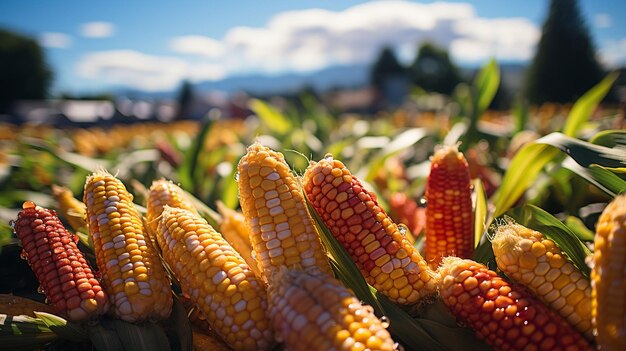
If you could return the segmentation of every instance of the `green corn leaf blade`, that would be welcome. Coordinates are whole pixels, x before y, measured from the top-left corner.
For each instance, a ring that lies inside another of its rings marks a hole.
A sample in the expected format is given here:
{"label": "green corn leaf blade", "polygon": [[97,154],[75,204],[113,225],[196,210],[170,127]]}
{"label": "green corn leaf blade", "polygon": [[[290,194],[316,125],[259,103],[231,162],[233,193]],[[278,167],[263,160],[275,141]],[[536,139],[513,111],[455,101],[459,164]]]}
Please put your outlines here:
{"label": "green corn leaf blade", "polygon": [[95,324],[87,326],[87,332],[92,343],[97,351],[116,351],[125,350],[125,349],[121,340],[113,325],[113,320],[106,317],[100,319]]}
{"label": "green corn leaf blade", "polygon": [[12,316],[4,314],[0,314],[0,340],[2,340],[2,348],[9,350],[31,350],[44,348],[48,344],[56,340],[60,339],[59,335],[50,330],[41,319],[23,315],[17,316]]}
{"label": "green corn leaf blade", "polygon": [[249,106],[252,111],[261,119],[264,125],[274,132],[278,134],[286,134],[291,130],[292,126],[290,120],[274,108],[268,104],[261,100],[257,99],[252,99]]}
{"label": "green corn leaf blade", "polygon": [[546,144],[530,143],[522,147],[513,158],[505,173],[500,186],[492,197],[492,201],[495,207],[494,217],[498,217],[511,208],[531,185],[547,163],[551,162],[560,152]]}
{"label": "green corn leaf blade", "polygon": [[573,138],[560,133],[552,133],[524,146],[513,158],[505,174],[500,187],[493,196],[493,202],[496,208],[495,213],[496,217],[501,215],[514,205],[515,203],[534,181],[545,165],[557,157],[562,152],[568,155],[583,167],[589,168],[595,163],[603,166],[620,168],[626,166],[626,149],[610,148],[596,145]]}
{"label": "green corn leaf blade", "polygon": [[568,136],[575,137],[578,133],[583,125],[587,122],[589,118],[598,105],[606,95],[619,75],[616,71],[608,75],[601,81],[582,96],[576,102],[569,113],[563,129],[563,133]]}
{"label": "green corn leaf blade", "polygon": [[611,197],[614,197],[623,192],[626,191],[626,181],[622,179],[614,173],[602,167],[595,165],[591,165],[587,168],[581,166],[570,158],[568,158],[563,163],[563,167],[568,169],[577,175],[583,178]]}
{"label": "green corn leaf blade", "polygon": [[146,322],[139,324],[131,323],[120,320],[113,320],[112,325],[117,333],[120,340],[126,351],[145,351],[149,350],[160,351],[170,351],[171,349],[166,335],[162,328],[154,323]]}
{"label": "green corn leaf blade", "polygon": [[475,216],[474,221],[474,231],[475,237],[474,242],[476,247],[478,245],[485,231],[488,219],[487,200],[483,185],[481,179],[474,179],[472,182],[474,190],[472,194],[474,198],[474,212]]}
{"label": "green corn leaf blade", "polygon": [[61,337],[68,340],[80,342],[81,341],[85,341],[88,339],[85,330],[79,325],[68,321],[56,315],[44,312],[34,312],[35,316],[39,319],[51,330],[57,334]]}
{"label": "green corn leaf blade", "polygon": [[594,241],[594,233],[586,227],[581,219],[577,217],[571,216],[567,216],[565,221],[565,225],[575,234],[576,234],[579,239],[583,241]]}
{"label": "green corn leaf blade", "polygon": [[202,126],[195,139],[194,139],[187,155],[184,159],[180,169],[184,171],[180,174],[181,182],[184,188],[189,189],[193,189],[195,192],[199,187],[199,183],[202,177],[197,177],[197,171],[200,160],[200,156],[204,147],[207,137],[214,123],[214,116],[209,113],[204,118],[202,121]]}
{"label": "green corn leaf blade", "polygon": [[589,250],[580,240],[575,233],[570,230],[567,226],[547,212],[540,208],[529,204],[507,211],[506,215],[512,218],[519,224],[540,232],[553,241],[564,251],[575,266],[579,268],[583,275],[589,278],[590,274],[590,269],[585,262],[585,258],[591,254]]}
{"label": "green corn leaf blade", "polygon": [[177,296],[175,294],[173,303],[172,312],[169,318],[164,323],[165,331],[171,341],[172,351],[193,351],[193,336],[191,323],[187,316],[187,312]]}
{"label": "green corn leaf blade", "polygon": [[477,93],[476,104],[476,109],[475,115],[479,119],[483,112],[488,108],[496,94],[500,83],[500,74],[499,67],[495,59],[492,58],[488,63],[480,72],[474,81],[473,86]]}
{"label": "green corn leaf blade", "polygon": [[230,175],[226,177],[221,180],[222,184],[220,198],[223,203],[229,208],[237,208],[239,204],[238,190],[238,186],[236,178],[237,174],[237,165],[235,165]]}
{"label": "green corn leaf blade", "polygon": [[611,148],[616,147],[626,147],[626,130],[607,130],[596,133],[588,142],[595,144]]}

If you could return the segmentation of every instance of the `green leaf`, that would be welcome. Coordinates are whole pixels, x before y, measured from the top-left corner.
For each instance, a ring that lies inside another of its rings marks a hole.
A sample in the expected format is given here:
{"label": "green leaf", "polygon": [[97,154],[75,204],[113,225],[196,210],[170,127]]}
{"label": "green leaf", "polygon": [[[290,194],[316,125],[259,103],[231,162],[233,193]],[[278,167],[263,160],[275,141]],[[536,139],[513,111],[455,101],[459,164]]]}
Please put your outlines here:
{"label": "green leaf", "polygon": [[34,312],[35,316],[41,320],[48,328],[60,336],[65,339],[79,342],[87,340],[87,336],[84,329],[77,324],[71,323],[60,317],[49,313],[43,312]]}
{"label": "green leaf", "polygon": [[540,208],[529,204],[507,211],[507,215],[514,219],[519,224],[540,232],[553,241],[566,253],[568,257],[579,270],[589,279],[590,274],[590,269],[585,262],[585,258],[592,253],[589,250],[569,228],[560,221],[547,212]]}
{"label": "green leaf", "polygon": [[510,163],[499,188],[493,196],[493,202],[496,208],[495,213],[496,217],[500,216],[515,204],[515,203],[534,181],[543,168],[547,164],[559,155],[559,150],[567,154],[580,165],[589,168],[593,163],[608,167],[623,167],[626,163],[626,149],[610,148],[596,145],[573,138],[560,133],[552,133],[531,143],[527,144],[515,155]]}
{"label": "green leaf", "polygon": [[492,270],[496,270],[497,266],[495,260],[495,256],[489,235],[483,235],[479,243],[474,252],[472,259],[477,262],[484,264]]}
{"label": "green leaf", "polygon": [[492,201],[495,207],[494,217],[498,217],[511,208],[534,181],[546,164],[559,155],[559,151],[545,144],[529,143],[522,147],[513,158],[509,165],[498,190],[493,194]]}
{"label": "green leaf", "polygon": [[498,65],[495,59],[492,58],[484,68],[480,72],[474,81],[473,86],[477,93],[476,104],[476,109],[475,116],[476,114],[478,119],[487,108],[488,108],[496,94],[500,83],[500,73]]}
{"label": "green leaf", "polygon": [[237,165],[234,165],[233,169],[230,175],[222,179],[221,200],[227,207],[232,208],[237,208],[239,204],[238,190],[238,186],[236,178],[237,174]]}
{"label": "green leaf", "polygon": [[478,245],[485,231],[488,217],[487,200],[483,185],[481,179],[474,179],[472,182],[474,190],[473,193],[474,201],[474,212],[475,216],[474,221],[474,231],[475,237],[474,242],[476,247]]}
{"label": "green leaf", "polygon": [[591,165],[587,168],[581,166],[570,158],[568,158],[563,164],[563,166],[571,171],[575,174],[583,178],[597,187],[611,197],[615,197],[619,194],[626,191],[626,182],[614,173],[602,167],[595,165]]}
{"label": "green leaf", "polygon": [[575,137],[581,128],[591,115],[598,105],[606,95],[619,75],[617,72],[613,72],[605,77],[604,79],[588,91],[581,97],[576,102],[569,113],[563,129],[563,133],[568,136]]}
{"label": "green leaf", "polygon": [[595,144],[611,148],[616,147],[626,147],[626,130],[607,130],[596,133],[588,142]]}
{"label": "green leaf", "polygon": [[289,132],[292,128],[291,123],[287,118],[278,111],[266,103],[261,100],[257,99],[252,99],[250,102],[250,108],[262,121],[269,129],[278,134],[285,134]]}
{"label": "green leaf", "polygon": [[571,216],[567,216],[566,221],[565,219],[565,224],[571,231],[577,235],[580,240],[587,241],[594,241],[594,233],[586,227],[581,219],[577,217]]}
{"label": "green leaf", "polygon": [[113,320],[112,325],[115,329],[123,346],[125,351],[146,351],[150,350],[159,351],[170,351],[169,342],[163,330],[160,326],[149,322],[145,322],[141,324],[136,324],[127,322],[120,320]]}
{"label": "green leaf", "polygon": [[196,179],[197,168],[200,161],[200,156],[203,149],[208,135],[213,125],[214,118],[213,114],[209,113],[204,117],[200,131],[194,140],[187,156],[184,160],[181,169],[188,171],[183,173],[181,179],[181,180],[187,189],[193,189],[195,192],[199,187],[200,179]]}
{"label": "green leaf", "polygon": [[172,341],[172,345],[173,351],[189,351],[193,350],[192,329],[191,323],[187,316],[187,313],[179,298],[174,295],[174,298],[172,312],[169,318],[164,323],[166,333]]}
{"label": "green leaf", "polygon": [[23,315],[19,316],[11,316],[4,314],[0,314],[0,340],[3,342],[1,348],[8,350],[27,350],[42,349],[48,344],[59,339],[59,335],[50,330],[41,319],[31,317]]}

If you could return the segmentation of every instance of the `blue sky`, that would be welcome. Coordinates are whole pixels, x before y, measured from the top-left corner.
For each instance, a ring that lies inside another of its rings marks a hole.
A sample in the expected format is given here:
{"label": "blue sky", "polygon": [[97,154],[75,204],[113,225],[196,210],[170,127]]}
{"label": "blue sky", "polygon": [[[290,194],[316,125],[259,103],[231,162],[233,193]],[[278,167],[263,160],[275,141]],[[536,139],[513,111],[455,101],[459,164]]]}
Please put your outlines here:
{"label": "blue sky", "polygon": [[[402,60],[411,61],[419,41],[430,40],[448,48],[454,60],[459,64],[477,66],[493,55],[503,62],[526,62],[532,57],[548,7],[548,0],[507,1],[481,0],[460,2],[404,1],[395,0],[382,2],[286,0],[274,1],[130,1],[110,0],[105,2],[20,0],[0,2],[0,26],[36,37],[45,47],[48,60],[55,72],[54,92],[95,92],[114,87],[123,87],[154,91],[175,89],[182,78],[199,81],[251,73],[276,74],[293,71],[311,71],[337,64],[362,64],[371,62],[382,45],[391,44],[397,49]],[[626,65],[626,23],[621,19],[626,13],[626,1],[580,0],[580,6],[597,48],[600,59],[608,66]]]}

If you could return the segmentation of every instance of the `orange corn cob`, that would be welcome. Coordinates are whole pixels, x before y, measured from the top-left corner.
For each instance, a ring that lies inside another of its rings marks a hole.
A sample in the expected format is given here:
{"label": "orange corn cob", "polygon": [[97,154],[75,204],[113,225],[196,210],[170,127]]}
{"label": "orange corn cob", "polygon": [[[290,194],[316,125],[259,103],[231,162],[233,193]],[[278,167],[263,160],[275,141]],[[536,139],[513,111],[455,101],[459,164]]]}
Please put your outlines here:
{"label": "orange corn cob", "polygon": [[166,205],[158,222],[157,239],[163,252],[163,257],[180,283],[183,291],[196,304],[214,330],[235,350],[265,350],[273,347],[273,334],[266,311],[267,307],[266,293],[261,282],[257,280],[250,268],[241,257],[203,218],[185,209],[170,207]]}
{"label": "orange corn cob", "polygon": [[591,290],[590,281],[566,258],[566,254],[552,241],[539,232],[530,229],[515,223],[510,223],[505,225],[499,226],[493,239],[492,244],[498,268],[516,282],[526,286],[537,298],[550,307],[585,335],[589,340],[593,340],[591,318]]}
{"label": "orange corn cob", "polygon": [[394,343],[382,322],[375,316],[371,307],[361,304],[351,291],[343,286],[338,280],[320,272],[310,272],[283,269],[270,278],[268,294],[270,298],[270,312],[277,334],[277,338],[284,341],[286,348],[293,351],[330,350],[394,350]]}
{"label": "orange corn cob", "polygon": [[222,203],[218,201],[217,206],[218,210],[222,217],[222,220],[220,224],[220,231],[225,240],[239,253],[249,266],[257,278],[262,278],[262,275],[257,263],[253,256],[253,252],[252,245],[250,241],[250,231],[245,222],[245,218],[242,213],[231,209],[227,207]]}
{"label": "orange corn cob", "polygon": [[154,248],[146,240],[142,219],[133,203],[133,197],[126,189],[123,183],[113,176],[104,172],[97,172],[87,178],[84,193],[84,201],[87,207],[87,217],[89,233],[93,240],[97,263],[102,273],[103,284],[114,307],[114,316],[129,322],[134,322],[149,319],[164,319],[169,316],[172,306],[172,293],[169,279]]}
{"label": "orange corn cob", "polygon": [[350,255],[363,274],[367,282],[379,291],[398,303],[405,304],[417,303],[422,297],[435,293],[435,281],[425,261],[419,253],[403,235],[395,224],[378,204],[374,194],[366,190],[358,179],[340,161],[327,157],[318,162],[311,162],[303,177],[304,188],[306,195],[314,208],[329,229]]}
{"label": "orange corn cob", "polygon": [[83,321],[104,313],[108,308],[108,301],[106,295],[77,246],[72,235],[67,232],[55,212],[35,205],[33,202],[28,201],[23,204],[23,209],[19,214],[14,228],[17,236],[21,242],[29,264],[35,273],[45,293],[49,303],[60,313],[66,314],[71,321]]}
{"label": "orange corn cob", "polygon": [[187,196],[183,190],[172,182],[164,179],[160,179],[152,182],[147,198],[146,215],[146,221],[148,225],[146,233],[149,234],[149,237],[155,248],[158,247],[156,242],[155,235],[157,228],[159,218],[165,205],[186,209],[192,212],[196,213],[195,207],[187,197]]}
{"label": "orange corn cob", "polygon": [[600,217],[596,227],[594,259],[594,267],[591,274],[592,288],[592,313],[597,342],[602,350],[626,350],[626,279],[624,275],[626,268],[626,195],[622,194],[615,198],[604,210]]}
{"label": "orange corn cob", "polygon": [[470,258],[474,251],[474,233],[470,178],[468,164],[462,153],[459,152],[456,146],[444,146],[436,150],[431,159],[431,169],[427,180],[425,196],[427,200],[425,234],[425,257],[431,268],[435,269],[439,264],[442,257],[451,255],[463,258]]}
{"label": "orange corn cob", "polygon": [[420,207],[417,202],[409,197],[405,193],[397,192],[392,194],[389,201],[390,209],[390,215],[396,223],[403,223],[408,227],[409,231],[406,236],[409,241],[414,244],[416,242],[416,238],[420,235],[424,227],[426,220],[425,211],[427,210],[423,207]]}
{"label": "orange corn cob", "polygon": [[53,195],[57,203],[60,212],[74,231],[86,230],[87,226],[85,217],[86,213],[86,207],[82,202],[75,198],[71,190],[65,187],[54,185],[52,187]]}
{"label": "orange corn cob", "polygon": [[474,329],[478,337],[492,346],[494,350],[593,350],[592,346],[573,327],[554,312],[530,295],[520,286],[510,284],[480,263],[455,257],[443,258],[442,264],[438,271],[440,275],[439,288],[441,298],[455,316],[459,322]]}
{"label": "orange corn cob", "polygon": [[248,147],[247,153],[240,161],[238,165],[239,178],[238,183],[242,210],[250,230],[250,237],[260,269],[265,277],[270,277],[273,271],[282,266],[303,269],[319,269],[330,274],[331,268],[312,218],[308,211],[298,178],[292,173],[282,154],[256,143]]}

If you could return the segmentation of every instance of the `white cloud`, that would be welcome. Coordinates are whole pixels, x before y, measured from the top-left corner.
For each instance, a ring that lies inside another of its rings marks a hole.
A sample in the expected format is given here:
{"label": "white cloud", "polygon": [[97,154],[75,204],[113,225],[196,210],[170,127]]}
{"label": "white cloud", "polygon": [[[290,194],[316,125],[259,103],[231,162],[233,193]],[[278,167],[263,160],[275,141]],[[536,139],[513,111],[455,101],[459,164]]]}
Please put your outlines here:
{"label": "white cloud", "polygon": [[170,89],[176,87],[182,79],[187,78],[194,81],[219,79],[224,76],[219,66],[207,65],[208,64],[193,65],[186,61],[179,58],[147,55],[133,50],[115,50],[91,53],[82,57],[76,68],[77,74],[83,78],[96,79],[109,84],[124,86],[150,91],[158,91]]}
{"label": "white cloud", "polygon": [[95,22],[90,22],[82,24],[81,29],[81,35],[85,37],[92,38],[104,38],[112,36],[115,32],[115,24],[108,22],[99,21]]}
{"label": "white cloud", "polygon": [[[183,78],[196,80],[207,79],[218,79],[225,76],[250,72],[272,73],[290,71],[309,71],[337,64],[369,64],[376,58],[382,46],[389,45],[402,50],[402,59],[411,61],[410,52],[415,53],[419,43],[429,40],[449,49],[454,60],[464,63],[477,63],[492,57],[503,60],[528,60],[533,54],[540,35],[540,29],[526,18],[480,18],[471,4],[440,2],[426,4],[397,0],[368,2],[350,7],[342,11],[332,11],[320,9],[308,9],[284,12],[274,15],[263,27],[236,27],[229,29],[221,39],[198,35],[181,36],[170,39],[169,47],[175,57],[155,57],[134,52],[135,61],[157,62],[152,72],[153,78],[144,73],[145,64],[133,66],[126,62],[119,62],[114,70],[123,71],[137,79],[117,79],[120,84],[150,86],[150,90],[158,90],[156,86],[172,88]],[[90,74],[95,78],[101,73],[103,79],[111,80],[112,76],[108,74],[112,64],[102,60],[103,52],[83,59],[82,65],[99,68]]]}
{"label": "white cloud", "polygon": [[45,32],[40,34],[38,40],[40,44],[44,47],[51,48],[69,48],[72,43],[72,38],[68,35],[62,33],[54,32]]}
{"label": "white cloud", "polygon": [[600,58],[601,62],[608,66],[612,68],[621,66],[626,65],[626,38],[623,38],[619,40],[611,40],[606,43],[599,51]]}
{"label": "white cloud", "polygon": [[221,43],[214,39],[208,37],[197,35],[191,35],[189,36],[180,37],[172,39],[170,43],[170,49],[175,52],[183,54],[187,54],[210,58],[222,56],[224,50]]}
{"label": "white cloud", "polygon": [[608,14],[604,13],[594,14],[594,23],[596,27],[601,28],[608,28],[612,26],[613,24],[612,17]]}

